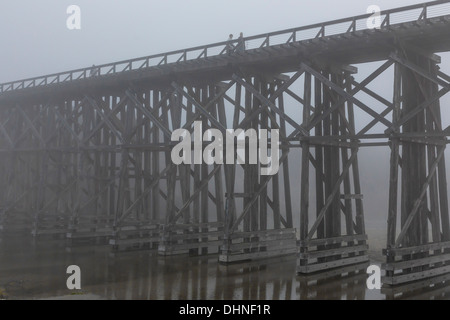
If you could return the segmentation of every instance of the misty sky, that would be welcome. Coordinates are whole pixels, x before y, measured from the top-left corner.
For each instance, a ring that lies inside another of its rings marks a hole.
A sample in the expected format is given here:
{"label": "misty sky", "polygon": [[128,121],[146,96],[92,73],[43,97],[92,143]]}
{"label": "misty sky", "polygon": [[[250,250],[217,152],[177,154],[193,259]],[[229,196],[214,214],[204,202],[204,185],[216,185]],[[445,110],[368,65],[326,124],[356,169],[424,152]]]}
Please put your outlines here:
{"label": "misty sky", "polygon": [[[424,2],[411,0],[342,0],[338,1],[328,0],[316,1],[304,0],[151,0],[26,0],[0,0],[0,28],[2,35],[0,55],[0,82],[4,82],[111,62],[226,40],[230,32],[237,36],[241,31],[247,36],[356,15],[365,14],[368,6],[376,4],[382,9],[386,9]],[[81,30],[68,30],[66,26],[67,15],[66,8],[73,3],[81,8]]]}

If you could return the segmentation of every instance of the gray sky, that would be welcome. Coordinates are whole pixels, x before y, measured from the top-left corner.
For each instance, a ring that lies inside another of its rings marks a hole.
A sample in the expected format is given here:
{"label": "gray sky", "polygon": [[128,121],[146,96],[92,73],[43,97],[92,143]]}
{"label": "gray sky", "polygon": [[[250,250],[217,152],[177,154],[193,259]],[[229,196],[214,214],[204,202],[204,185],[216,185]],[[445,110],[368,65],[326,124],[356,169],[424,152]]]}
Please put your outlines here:
{"label": "gray sky", "polygon": [[[247,36],[366,13],[368,5],[377,5],[384,9],[419,3],[424,1],[404,0],[324,0],[320,1],[302,0],[116,0],[14,0],[1,0],[0,5],[0,30],[2,30],[2,43],[0,53],[0,82],[10,81],[89,66],[93,64],[100,64],[215,42],[224,41],[231,32],[236,35],[242,31]],[[66,26],[67,15],[66,10],[71,3],[81,7],[81,30],[68,30]]]}

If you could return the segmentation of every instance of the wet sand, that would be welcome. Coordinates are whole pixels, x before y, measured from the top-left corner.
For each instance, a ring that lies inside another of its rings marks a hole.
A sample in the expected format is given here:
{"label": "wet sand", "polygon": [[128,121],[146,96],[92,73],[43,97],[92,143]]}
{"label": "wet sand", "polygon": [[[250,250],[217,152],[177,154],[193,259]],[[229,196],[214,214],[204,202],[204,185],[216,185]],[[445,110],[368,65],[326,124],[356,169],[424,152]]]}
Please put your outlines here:
{"label": "wet sand", "polygon": [[[169,257],[158,256],[155,251],[139,251],[112,253],[111,248],[106,245],[68,247],[64,240],[42,240],[37,242],[27,239],[14,237],[2,240],[0,244],[0,298],[13,299],[87,299],[91,300],[110,299],[140,299],[237,300],[258,299],[271,300],[311,299],[392,299],[394,295],[378,290],[367,290],[366,283],[365,265],[360,271],[347,273],[343,276],[328,275],[326,279],[314,276],[303,277],[296,275],[296,258],[291,256],[225,266],[218,263],[216,255],[202,256],[191,256],[185,255]],[[431,299],[449,299],[450,286],[445,286],[436,293],[436,287],[416,290],[411,294],[397,293],[396,297]],[[70,265],[78,265],[81,269],[81,290],[69,290],[66,286],[67,275],[66,268]],[[381,265],[381,248],[377,248],[377,241],[368,229],[369,239],[374,244],[370,250],[371,263]],[[378,237],[378,244],[382,244],[382,237]]]}

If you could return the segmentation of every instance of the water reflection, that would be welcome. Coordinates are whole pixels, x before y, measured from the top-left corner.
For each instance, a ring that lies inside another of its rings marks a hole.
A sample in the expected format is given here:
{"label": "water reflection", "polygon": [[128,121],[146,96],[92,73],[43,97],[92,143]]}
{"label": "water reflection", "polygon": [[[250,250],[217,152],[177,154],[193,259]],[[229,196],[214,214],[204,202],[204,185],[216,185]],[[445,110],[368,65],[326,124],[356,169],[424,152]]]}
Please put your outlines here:
{"label": "water reflection", "polygon": [[421,299],[434,300],[450,300],[450,274],[444,275],[425,280],[417,281],[411,284],[396,286],[394,287],[384,288],[380,291],[386,296],[387,299],[393,300],[412,299],[417,300]]}
{"label": "water reflection", "polygon": [[296,257],[277,258],[258,262],[251,262],[232,265],[222,265],[217,262],[217,256],[195,257],[184,256],[161,257],[154,251],[145,252],[141,251],[113,253],[108,245],[90,245],[73,247],[67,251],[64,240],[43,241],[34,243],[16,238],[4,240],[0,244],[0,286],[10,299],[26,299],[64,296],[74,294],[66,288],[66,267],[74,264],[80,266],[82,273],[82,294],[78,298],[125,299],[139,299],[238,300],[258,299],[277,300],[306,299],[387,299],[409,298],[432,299],[448,299],[450,290],[449,279],[441,277],[433,283],[424,283],[388,289],[370,291],[366,289],[366,264],[315,275],[303,276],[296,276]]}
{"label": "water reflection", "polygon": [[361,264],[345,267],[334,270],[313,275],[303,276],[298,278],[300,283],[298,292],[299,292],[300,299],[333,299],[362,300],[366,298],[366,283],[367,277],[366,270],[370,263],[363,263]]}

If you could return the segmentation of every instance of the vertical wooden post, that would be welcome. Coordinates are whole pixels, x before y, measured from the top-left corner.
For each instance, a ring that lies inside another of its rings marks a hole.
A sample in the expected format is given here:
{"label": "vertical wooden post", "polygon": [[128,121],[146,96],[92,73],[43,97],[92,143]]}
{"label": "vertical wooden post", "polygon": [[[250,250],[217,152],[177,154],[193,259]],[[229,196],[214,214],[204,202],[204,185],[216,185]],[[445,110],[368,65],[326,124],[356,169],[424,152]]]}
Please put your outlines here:
{"label": "vertical wooden post", "polygon": [[[301,145],[302,147],[302,163],[301,175],[300,216],[300,240],[304,240],[307,238],[309,227],[308,221],[309,209],[309,141],[302,141]],[[303,118],[303,125],[308,125],[310,117],[311,93],[311,74],[305,72],[304,93]]]}

